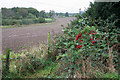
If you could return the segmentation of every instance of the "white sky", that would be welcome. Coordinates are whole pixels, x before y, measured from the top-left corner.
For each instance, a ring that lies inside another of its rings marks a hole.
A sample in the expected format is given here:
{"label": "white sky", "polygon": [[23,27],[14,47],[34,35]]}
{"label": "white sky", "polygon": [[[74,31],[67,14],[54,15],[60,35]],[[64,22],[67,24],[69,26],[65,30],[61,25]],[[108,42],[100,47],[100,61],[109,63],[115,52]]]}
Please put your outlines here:
{"label": "white sky", "polygon": [[54,10],[56,12],[65,12],[74,13],[78,13],[79,12],[79,8],[81,8],[82,12],[85,8],[88,8],[89,7],[89,3],[92,2],[94,2],[94,0],[0,0],[0,8],[3,7],[9,8],[16,7],[28,7],[26,8],[31,7],[35,8],[40,11],[42,10],[46,10],[44,11],[49,12],[50,10]]}

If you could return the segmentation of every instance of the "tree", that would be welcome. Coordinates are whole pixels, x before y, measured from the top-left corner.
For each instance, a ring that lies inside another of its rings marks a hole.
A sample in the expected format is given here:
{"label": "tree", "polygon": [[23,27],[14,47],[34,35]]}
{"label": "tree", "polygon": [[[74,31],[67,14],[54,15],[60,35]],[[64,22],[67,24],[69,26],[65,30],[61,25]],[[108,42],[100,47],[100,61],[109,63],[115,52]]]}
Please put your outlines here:
{"label": "tree", "polygon": [[36,16],[37,17],[39,17],[39,11],[37,9],[31,8],[26,9],[28,10],[28,13],[30,13]]}
{"label": "tree", "polygon": [[119,16],[120,12],[120,2],[108,2],[110,3],[102,2],[96,2],[93,4],[94,3],[90,3],[90,6],[86,12],[88,17],[89,16],[92,17],[90,18],[94,20],[95,19],[99,19],[100,18],[104,20],[108,18],[112,15],[114,15],[113,19],[111,20],[117,20],[118,18],[118,22],[115,22],[117,23],[115,24],[120,26],[120,19],[119,21],[120,17],[120,14]]}
{"label": "tree", "polygon": [[65,14],[65,17],[69,17],[69,15],[67,11]]}
{"label": "tree", "polygon": [[59,16],[64,16],[63,13],[59,13]]}
{"label": "tree", "polygon": [[33,16],[38,17],[39,15],[39,11],[35,10],[37,9],[31,8],[24,8],[15,7],[11,8],[2,8],[2,14],[4,19],[20,19],[27,18],[29,16],[30,18],[30,14],[33,18]]}
{"label": "tree", "polygon": [[40,17],[45,18],[46,16],[45,10],[41,10],[43,11],[40,11],[39,16]]}
{"label": "tree", "polygon": [[[88,15],[89,16],[91,16],[93,18],[97,18],[101,17],[102,19],[106,19],[112,15],[113,14],[114,14],[118,17],[119,17],[120,11],[119,12],[120,6],[120,1],[119,3],[111,2],[108,3],[104,2],[96,2],[93,4],[94,3],[90,3],[90,6],[86,12]],[[117,6],[118,6],[118,7],[117,8]]]}
{"label": "tree", "polygon": [[53,17],[55,13],[55,11],[51,10],[50,9],[49,16],[49,17]]}
{"label": "tree", "polygon": [[26,18],[28,14],[28,11],[27,10],[23,8],[19,8],[17,13],[21,15],[19,16],[23,16],[21,17]]}
{"label": "tree", "polygon": [[35,19],[36,17],[36,16],[30,13],[29,13],[27,17],[27,18],[31,19]]}
{"label": "tree", "polygon": [[8,18],[8,19],[12,18],[15,14],[13,10],[5,8],[2,8],[2,15],[4,19]]}

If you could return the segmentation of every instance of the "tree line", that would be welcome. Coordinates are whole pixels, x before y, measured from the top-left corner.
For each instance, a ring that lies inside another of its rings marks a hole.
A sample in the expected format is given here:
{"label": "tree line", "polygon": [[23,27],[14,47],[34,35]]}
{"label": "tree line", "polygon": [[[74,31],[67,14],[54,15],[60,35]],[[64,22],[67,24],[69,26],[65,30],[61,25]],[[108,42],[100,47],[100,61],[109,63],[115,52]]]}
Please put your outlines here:
{"label": "tree line", "polygon": [[19,24],[17,25],[25,24],[40,23],[44,23],[45,22],[45,18],[52,18],[54,16],[55,12],[56,11],[50,10],[50,12],[46,13],[45,10],[39,11],[37,9],[33,8],[23,8],[15,7],[13,8],[4,8],[0,9],[2,10],[2,25],[14,25]]}
{"label": "tree line", "polygon": [[50,12],[48,13],[46,13],[45,10],[43,10],[39,12],[37,9],[33,8],[23,8],[15,7],[13,8],[2,8],[2,13],[3,19],[17,19],[30,18],[36,18],[43,17],[41,18],[46,18],[50,17],[48,18],[52,17],[55,12],[56,11],[50,10]]}
{"label": "tree line", "polygon": [[116,26],[120,26],[120,2],[95,2],[93,3],[91,2],[89,7],[85,13],[82,15],[87,16],[88,16],[93,20],[95,20],[100,19],[105,20],[111,17],[112,17],[110,21],[115,21],[116,19],[116,24],[115,22]]}
{"label": "tree line", "polygon": [[46,18],[52,18],[57,16],[58,18],[58,16],[61,17],[69,17],[70,15],[73,16],[73,14],[69,14],[68,12],[64,13],[55,13],[55,11],[53,10],[48,11],[50,12],[45,12],[45,10],[38,11],[37,9],[30,7],[31,8],[27,8],[21,7],[23,8],[18,7],[14,7],[12,8],[3,8],[1,9],[2,15],[2,25],[16,25],[29,24],[38,23],[42,23],[46,22],[45,19]]}

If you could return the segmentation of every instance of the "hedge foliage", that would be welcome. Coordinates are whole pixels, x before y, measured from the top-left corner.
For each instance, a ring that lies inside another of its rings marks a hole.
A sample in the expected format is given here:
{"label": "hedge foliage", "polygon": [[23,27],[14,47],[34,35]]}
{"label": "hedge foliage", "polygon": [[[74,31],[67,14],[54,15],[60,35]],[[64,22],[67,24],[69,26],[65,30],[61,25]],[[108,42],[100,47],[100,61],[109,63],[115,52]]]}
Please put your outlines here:
{"label": "hedge foliage", "polygon": [[45,21],[45,19],[43,18],[37,18],[33,19],[18,19],[20,20],[12,19],[4,19],[3,18],[2,23],[3,27],[5,25],[21,25],[25,24],[25,25],[29,24],[40,23],[44,23]]}

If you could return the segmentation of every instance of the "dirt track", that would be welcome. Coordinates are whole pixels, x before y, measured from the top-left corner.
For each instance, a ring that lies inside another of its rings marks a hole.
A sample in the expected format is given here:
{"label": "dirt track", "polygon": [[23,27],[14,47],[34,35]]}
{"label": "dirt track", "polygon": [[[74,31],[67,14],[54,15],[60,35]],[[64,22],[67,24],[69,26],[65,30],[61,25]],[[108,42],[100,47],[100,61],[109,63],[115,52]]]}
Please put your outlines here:
{"label": "dirt track", "polygon": [[29,25],[25,27],[12,28],[2,29],[2,47],[4,51],[6,48],[10,48],[14,50],[16,50],[20,48],[22,46],[30,46],[31,44],[33,45],[37,45],[39,43],[44,41],[45,43],[47,40],[47,38],[48,32],[52,32],[54,30],[55,33],[57,33],[61,32],[62,28],[61,25],[67,26],[67,23],[71,22],[69,21],[74,19],[76,18],[56,18],[56,21],[54,23],[50,24],[41,25],[39,24]]}

